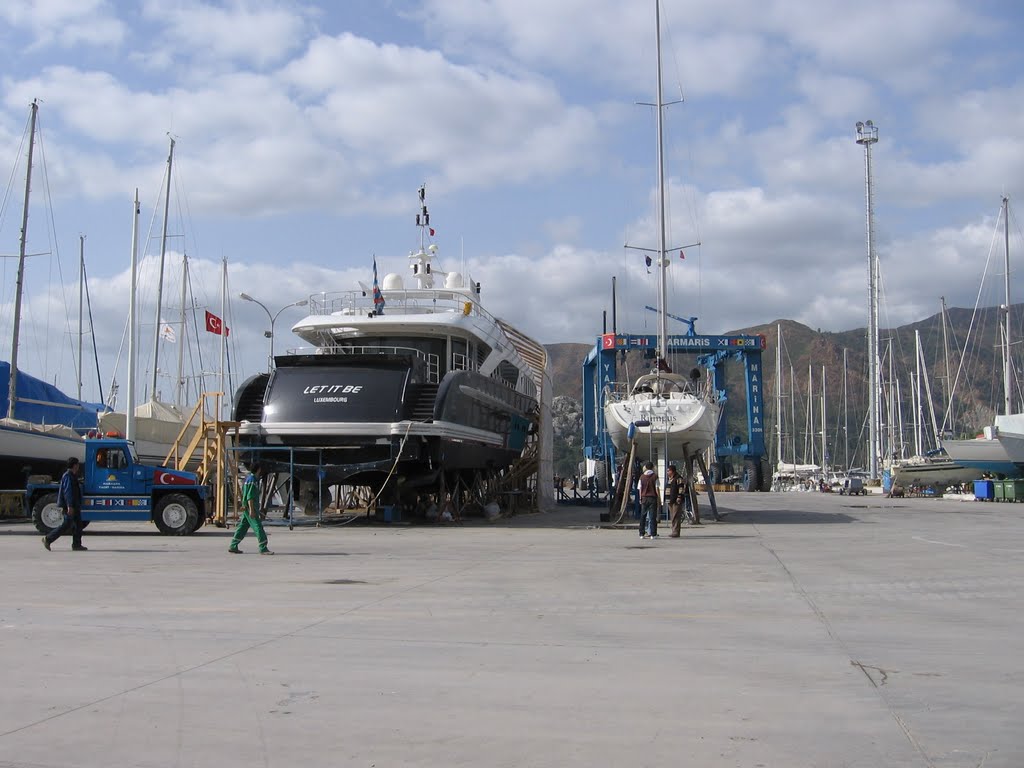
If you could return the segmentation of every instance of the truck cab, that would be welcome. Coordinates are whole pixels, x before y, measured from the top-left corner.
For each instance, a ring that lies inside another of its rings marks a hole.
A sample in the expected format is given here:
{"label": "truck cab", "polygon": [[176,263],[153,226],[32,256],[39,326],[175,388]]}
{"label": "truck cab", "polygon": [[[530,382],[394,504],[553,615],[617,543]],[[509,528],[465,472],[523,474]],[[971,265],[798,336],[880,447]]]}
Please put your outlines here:
{"label": "truck cab", "polygon": [[[208,516],[207,503],[211,489],[200,483],[195,473],[140,463],[133,443],[122,438],[110,436],[86,439],[86,453],[80,476],[82,491],[82,524],[94,521],[152,521],[161,533],[172,535],[190,535],[203,525]],[[38,530],[47,534],[62,523],[64,513],[57,504],[58,483],[29,484],[26,490],[26,508]]]}

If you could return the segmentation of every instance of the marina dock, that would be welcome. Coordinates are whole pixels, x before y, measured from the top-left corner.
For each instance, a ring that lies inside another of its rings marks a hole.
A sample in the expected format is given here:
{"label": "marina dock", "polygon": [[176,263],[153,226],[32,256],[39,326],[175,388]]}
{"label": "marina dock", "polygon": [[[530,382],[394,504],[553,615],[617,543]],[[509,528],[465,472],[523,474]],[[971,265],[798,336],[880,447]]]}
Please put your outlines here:
{"label": "marina dock", "polygon": [[1024,764],[1024,668],[1019,657],[1024,636],[1024,505],[807,493],[733,493],[718,496],[724,520],[684,529],[681,539],[641,540],[635,530],[599,528],[597,507],[560,507],[550,512],[458,526],[369,526],[270,528],[274,557],[258,557],[252,536],[244,540],[242,558],[226,554],[230,532],[207,526],[191,537],[160,536],[151,524],[92,524],[85,534],[86,553],[72,553],[67,538],[46,553],[30,523],[0,523],[0,628],[5,666],[0,714],[0,766],[71,768],[134,766],[621,766],[1016,768]]}

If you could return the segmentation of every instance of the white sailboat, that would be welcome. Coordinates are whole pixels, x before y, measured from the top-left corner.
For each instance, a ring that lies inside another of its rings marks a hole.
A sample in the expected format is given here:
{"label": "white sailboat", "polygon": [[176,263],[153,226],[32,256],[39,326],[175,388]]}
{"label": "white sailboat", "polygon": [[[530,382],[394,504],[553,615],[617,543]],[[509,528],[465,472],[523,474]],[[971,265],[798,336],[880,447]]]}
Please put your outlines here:
{"label": "white sailboat", "polygon": [[1011,351],[1009,229],[1008,218],[1009,214],[1008,197],[1002,197],[1002,212],[1004,227],[1004,293],[1002,339],[1001,339],[1004,393],[1003,413],[995,416],[993,425],[984,427],[982,435],[974,439],[944,441],[943,446],[950,460],[975,472],[977,477],[984,473],[1015,478],[1024,476],[1024,413],[1012,412],[1013,403]]}
{"label": "white sailboat", "polygon": [[[917,371],[914,377],[915,387],[912,391],[914,406],[914,419],[915,455],[893,461],[890,469],[893,487],[908,489],[914,486],[928,487],[941,490],[953,485],[968,483],[981,477],[981,470],[950,459],[943,449],[932,401],[930,385],[921,345],[920,332],[915,331],[915,354]],[[925,386],[928,409],[931,418],[932,434],[937,447],[929,451],[924,450],[924,410],[921,389],[922,380]]]}
{"label": "white sailboat", "polygon": [[0,488],[24,487],[27,473],[56,475],[64,468],[69,457],[74,456],[84,459],[85,450],[84,441],[76,427],[84,431],[95,426],[97,410],[103,406],[93,406],[65,395],[56,388],[30,376],[19,370],[18,360],[31,184],[38,104],[32,102],[28,132],[28,155],[17,274],[12,319],[12,345],[8,370],[7,405],[4,418],[0,418]]}
{"label": "white sailboat", "polygon": [[702,386],[699,371],[692,378],[673,373],[667,363],[667,300],[666,273],[669,264],[666,243],[664,161],[663,136],[663,108],[660,17],[660,5],[655,1],[657,65],[657,133],[659,246],[657,262],[658,278],[658,348],[656,352],[657,363],[654,370],[641,376],[629,387],[606,390],[604,405],[605,422],[609,437],[617,450],[627,451],[631,440],[647,441],[664,454],[664,460],[681,460],[707,448],[713,443],[720,415],[720,407],[712,387],[706,383]]}
{"label": "white sailboat", "polygon": [[[145,402],[135,407],[135,378],[137,363],[136,315],[135,298],[138,242],[137,225],[139,210],[137,192],[134,207],[132,252],[132,293],[129,312],[128,401],[125,411],[112,411],[100,417],[101,431],[122,433],[135,442],[137,452],[143,460],[163,462],[168,460],[174,444],[180,435],[186,443],[199,427],[200,418],[198,414],[186,425],[187,418],[179,405],[160,401],[157,392],[157,378],[160,342],[165,332],[162,316],[162,300],[163,276],[166,248],[174,148],[174,139],[170,139],[162,229],[159,274],[156,303],[155,331],[153,341],[153,359],[150,398]],[[184,294],[182,299],[181,346],[185,343]],[[182,380],[180,351],[179,353],[178,392]],[[183,273],[183,295],[186,278]]]}

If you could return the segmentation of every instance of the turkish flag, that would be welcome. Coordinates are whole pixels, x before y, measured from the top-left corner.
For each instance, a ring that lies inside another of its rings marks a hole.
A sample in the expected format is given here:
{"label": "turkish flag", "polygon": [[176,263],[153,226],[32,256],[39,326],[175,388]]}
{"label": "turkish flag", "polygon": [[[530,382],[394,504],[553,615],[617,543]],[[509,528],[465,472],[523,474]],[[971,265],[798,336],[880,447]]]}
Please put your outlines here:
{"label": "turkish flag", "polygon": [[[221,335],[223,327],[221,318],[213,314],[207,310],[205,313],[206,330],[217,335]],[[226,329],[225,335],[230,335],[230,329]]]}
{"label": "turkish flag", "polygon": [[195,481],[191,479],[163,470],[157,470],[154,475],[154,482],[159,485],[193,485]]}
{"label": "turkish flag", "polygon": [[602,348],[607,350],[608,349],[614,349],[616,345],[616,334],[604,334],[602,337]]}

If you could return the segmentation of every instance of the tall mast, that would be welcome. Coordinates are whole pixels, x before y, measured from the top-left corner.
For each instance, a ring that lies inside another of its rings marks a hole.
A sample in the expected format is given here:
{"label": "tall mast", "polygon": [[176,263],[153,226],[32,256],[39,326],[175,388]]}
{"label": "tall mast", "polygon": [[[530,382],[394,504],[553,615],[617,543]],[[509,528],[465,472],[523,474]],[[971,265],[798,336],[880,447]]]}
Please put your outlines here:
{"label": "tall mast", "polygon": [[136,388],[137,352],[136,307],[137,285],[138,236],[138,223],[140,212],[138,189],[136,189],[133,207],[132,236],[130,272],[128,322],[128,364],[126,402],[126,432],[125,437],[129,440],[135,440],[135,412]]}
{"label": "tall mast", "polygon": [[940,300],[943,343],[944,369],[945,373],[943,390],[945,409],[942,426],[938,428],[938,437],[948,429],[952,431],[951,386],[948,345],[946,304],[945,297],[941,295]]}
{"label": "tall mast", "polygon": [[85,268],[84,255],[84,235],[80,235],[80,264],[79,297],[78,340],[78,354],[77,399],[81,401],[82,395],[83,361],[83,321],[84,299]]}
{"label": "tall mast", "polygon": [[13,316],[12,347],[10,362],[9,394],[7,418],[15,418],[18,354],[21,310],[26,252],[27,232],[35,131],[38,107],[37,103],[34,99],[30,107],[29,141],[22,224],[20,236],[19,256]]}
{"label": "tall mast", "polygon": [[844,469],[848,471],[851,467],[849,456],[849,440],[848,417],[848,349],[844,347],[843,352],[843,418],[844,422],[843,431],[844,461]]}
{"label": "tall mast", "polygon": [[180,298],[180,310],[179,317],[180,337],[178,341],[176,388],[174,404],[180,407],[184,406],[184,349],[187,330],[186,325],[186,305],[189,276],[187,255],[183,248],[182,263],[182,280]]}
{"label": "tall mast", "polygon": [[1004,285],[1005,295],[1004,310],[1003,353],[1004,399],[1004,414],[1010,415],[1012,400],[1012,374],[1010,353],[1011,345],[1010,302],[1010,273],[1009,250],[1008,205],[1008,197],[1004,196],[1002,200],[1002,212],[1004,220]]}
{"label": "tall mast", "polygon": [[777,443],[777,455],[779,464],[783,463],[784,459],[783,452],[783,423],[784,415],[783,410],[782,387],[781,346],[782,339],[781,324],[777,324],[777,338],[775,364],[776,401],[777,419],[776,431]]}
{"label": "tall mast", "polygon": [[809,458],[808,463],[815,464],[816,452],[815,439],[814,410],[813,375],[813,367],[811,363],[808,364],[808,379],[806,409],[806,419],[805,448],[805,452]]}
{"label": "tall mast", "polygon": [[925,395],[927,399],[928,412],[931,420],[932,428],[932,436],[934,440],[934,444],[936,448],[941,448],[942,445],[940,427],[937,421],[934,406],[927,366],[923,356],[923,350],[920,345],[919,338],[919,331],[915,331],[918,338],[919,358],[919,363],[921,367],[924,381]]}
{"label": "tall mast", "polygon": [[161,322],[163,282],[163,278],[166,250],[172,165],[175,142],[171,137],[167,166],[167,181],[166,185],[164,213],[162,228],[161,245],[156,300],[156,316],[154,324],[153,351],[153,358],[150,399],[157,400],[157,384],[159,352],[159,345],[162,321]]}
{"label": "tall mast", "polygon": [[913,393],[915,406],[914,411],[914,420],[915,454],[919,456],[923,454],[923,431],[922,427],[923,417],[923,405],[921,392],[922,376],[922,355],[920,331],[915,328],[915,347],[916,373]]}
{"label": "tall mast", "polygon": [[222,411],[227,402],[225,380],[228,328],[228,313],[227,301],[228,291],[228,270],[227,257],[222,257],[222,277],[220,310],[222,321],[222,331],[220,341],[219,388],[216,403],[216,419],[221,420],[224,415]]}
{"label": "tall mast", "polygon": [[658,344],[660,357],[667,360],[668,353],[667,344],[667,299],[666,276],[667,263],[666,252],[665,202],[664,181],[663,120],[663,99],[660,20],[660,3],[655,0],[657,38],[656,42],[657,62],[657,142],[659,231],[658,272],[659,293],[658,316]]}
{"label": "tall mast", "polygon": [[822,364],[821,379],[821,446],[822,468],[823,472],[828,469],[829,461],[829,457],[827,449],[827,424],[826,401],[826,368]]}
{"label": "tall mast", "polygon": [[797,432],[796,409],[795,400],[796,402],[796,385],[795,368],[791,363],[790,368],[790,423],[792,427],[793,434],[791,440],[792,452],[792,462],[795,468],[797,461],[797,440],[796,436]]}

